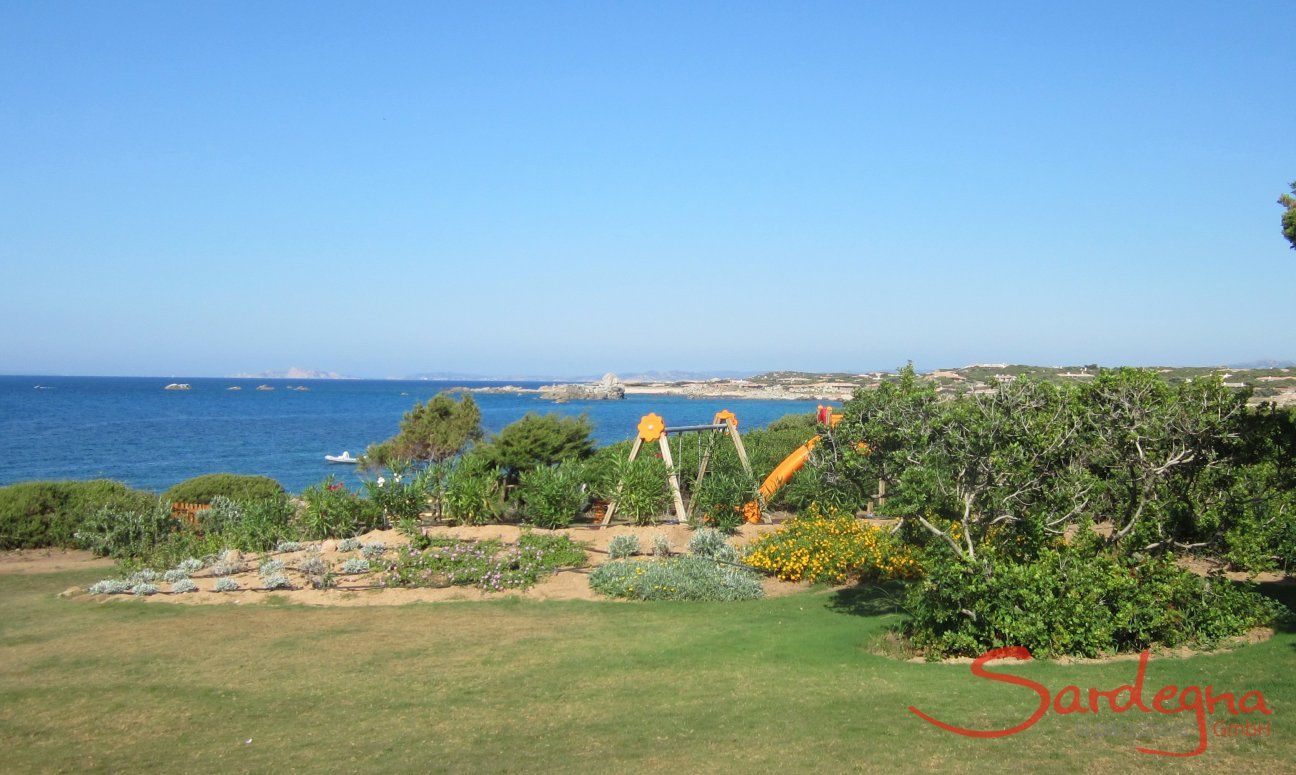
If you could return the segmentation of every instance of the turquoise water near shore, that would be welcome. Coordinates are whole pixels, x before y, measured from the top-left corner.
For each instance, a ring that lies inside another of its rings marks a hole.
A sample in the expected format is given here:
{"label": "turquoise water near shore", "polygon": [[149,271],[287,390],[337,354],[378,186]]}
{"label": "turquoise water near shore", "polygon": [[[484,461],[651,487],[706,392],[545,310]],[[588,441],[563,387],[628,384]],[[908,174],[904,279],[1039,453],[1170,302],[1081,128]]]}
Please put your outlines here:
{"label": "turquoise water near shore", "polygon": [[[332,473],[354,482],[353,467],[326,464],[322,456],[348,450],[354,454],[395,432],[403,412],[447,387],[478,387],[501,383],[374,380],[268,380],[264,379],[2,376],[0,380],[0,485],[35,479],[115,478],[137,487],[160,490],[191,476],[221,471],[272,476],[294,493]],[[719,408],[732,408],[744,429],[761,427],[786,414],[814,411],[816,401],[693,399],[676,396],[630,396],[622,401],[551,402],[532,394],[476,394],[486,431],[494,432],[531,411],[590,416],[600,445],[631,438],[640,416],[654,410],[672,424],[707,423]],[[190,391],[163,391],[169,382],[189,383]],[[309,391],[286,390],[289,385],[306,385]],[[273,385],[274,391],[255,391],[259,384]]]}

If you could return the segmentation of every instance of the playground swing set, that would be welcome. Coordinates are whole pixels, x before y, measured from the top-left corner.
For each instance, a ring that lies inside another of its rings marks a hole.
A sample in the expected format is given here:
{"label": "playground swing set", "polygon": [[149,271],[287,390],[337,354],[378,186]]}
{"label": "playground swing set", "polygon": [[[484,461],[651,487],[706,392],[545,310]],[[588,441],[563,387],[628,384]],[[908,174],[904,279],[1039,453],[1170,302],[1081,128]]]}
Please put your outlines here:
{"label": "playground swing set", "polygon": [[[717,443],[726,436],[731,440],[743,469],[750,478],[754,476],[738,426],[738,417],[726,408],[716,413],[710,424],[668,426],[660,415],[652,413],[643,416],[637,426],[637,434],[627,459],[633,463],[646,444],[657,443],[665,466],[676,519],[681,523],[688,521]],[[804,466],[821,437],[817,434],[781,461],[765,479],[756,494],[756,498],[740,507],[744,517],[750,523],[771,522],[765,506],[769,500],[792,476]],[[698,471],[691,488],[689,501],[686,507],[670,440],[671,435],[679,437],[689,433],[706,434],[698,439],[701,446]],[[831,407],[819,406],[817,416],[818,422],[831,429],[843,418],[841,414],[833,412]],[[613,496],[599,524],[607,526],[615,515],[618,497]]]}

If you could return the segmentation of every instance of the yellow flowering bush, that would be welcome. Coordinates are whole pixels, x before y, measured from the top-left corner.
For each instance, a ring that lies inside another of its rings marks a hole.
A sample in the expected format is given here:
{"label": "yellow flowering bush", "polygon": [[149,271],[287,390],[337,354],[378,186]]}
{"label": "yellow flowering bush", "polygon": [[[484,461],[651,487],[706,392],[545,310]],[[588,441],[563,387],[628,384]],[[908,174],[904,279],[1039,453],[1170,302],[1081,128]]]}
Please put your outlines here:
{"label": "yellow flowering bush", "polygon": [[918,577],[922,571],[911,549],[897,540],[885,529],[861,523],[852,516],[830,510],[826,511],[812,504],[805,513],[786,522],[775,532],[758,539],[750,545],[744,560],[749,566],[775,573],[780,580],[821,582],[839,584],[855,579],[886,580]]}

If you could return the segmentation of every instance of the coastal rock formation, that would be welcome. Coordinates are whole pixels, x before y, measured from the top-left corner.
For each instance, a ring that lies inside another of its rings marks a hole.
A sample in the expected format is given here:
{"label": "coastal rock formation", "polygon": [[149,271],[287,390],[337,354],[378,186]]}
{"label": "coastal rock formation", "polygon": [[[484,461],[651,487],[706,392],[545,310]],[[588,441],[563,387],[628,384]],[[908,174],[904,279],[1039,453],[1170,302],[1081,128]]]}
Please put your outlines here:
{"label": "coastal rock formation", "polygon": [[625,398],[625,389],[615,374],[607,373],[599,382],[591,384],[559,384],[543,386],[539,389],[541,398],[557,401],[582,400],[619,400]]}

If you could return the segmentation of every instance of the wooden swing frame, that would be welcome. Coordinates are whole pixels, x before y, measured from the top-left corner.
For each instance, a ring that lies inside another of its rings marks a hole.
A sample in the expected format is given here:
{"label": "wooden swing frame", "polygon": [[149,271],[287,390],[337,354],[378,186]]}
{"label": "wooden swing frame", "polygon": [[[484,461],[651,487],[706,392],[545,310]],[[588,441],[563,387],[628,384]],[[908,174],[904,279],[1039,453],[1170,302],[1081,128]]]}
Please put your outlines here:
{"label": "wooden swing frame", "polygon": [[[668,481],[671,492],[676,519],[682,523],[687,521],[694,508],[701,483],[705,476],[718,436],[726,435],[731,439],[743,469],[749,477],[753,477],[753,472],[740,434],[736,415],[727,409],[716,413],[711,424],[680,426],[667,426],[662,417],[654,413],[643,416],[637,427],[637,434],[627,460],[633,462],[646,444],[657,443],[668,472]],[[681,486],[669,442],[669,435],[681,435],[687,433],[707,433],[706,442],[700,457],[697,477],[694,481],[688,505],[684,503]],[[616,492],[600,523],[603,527],[609,525],[615,513],[620,493],[619,484]],[[768,522],[763,498],[757,494],[762,521]]]}

